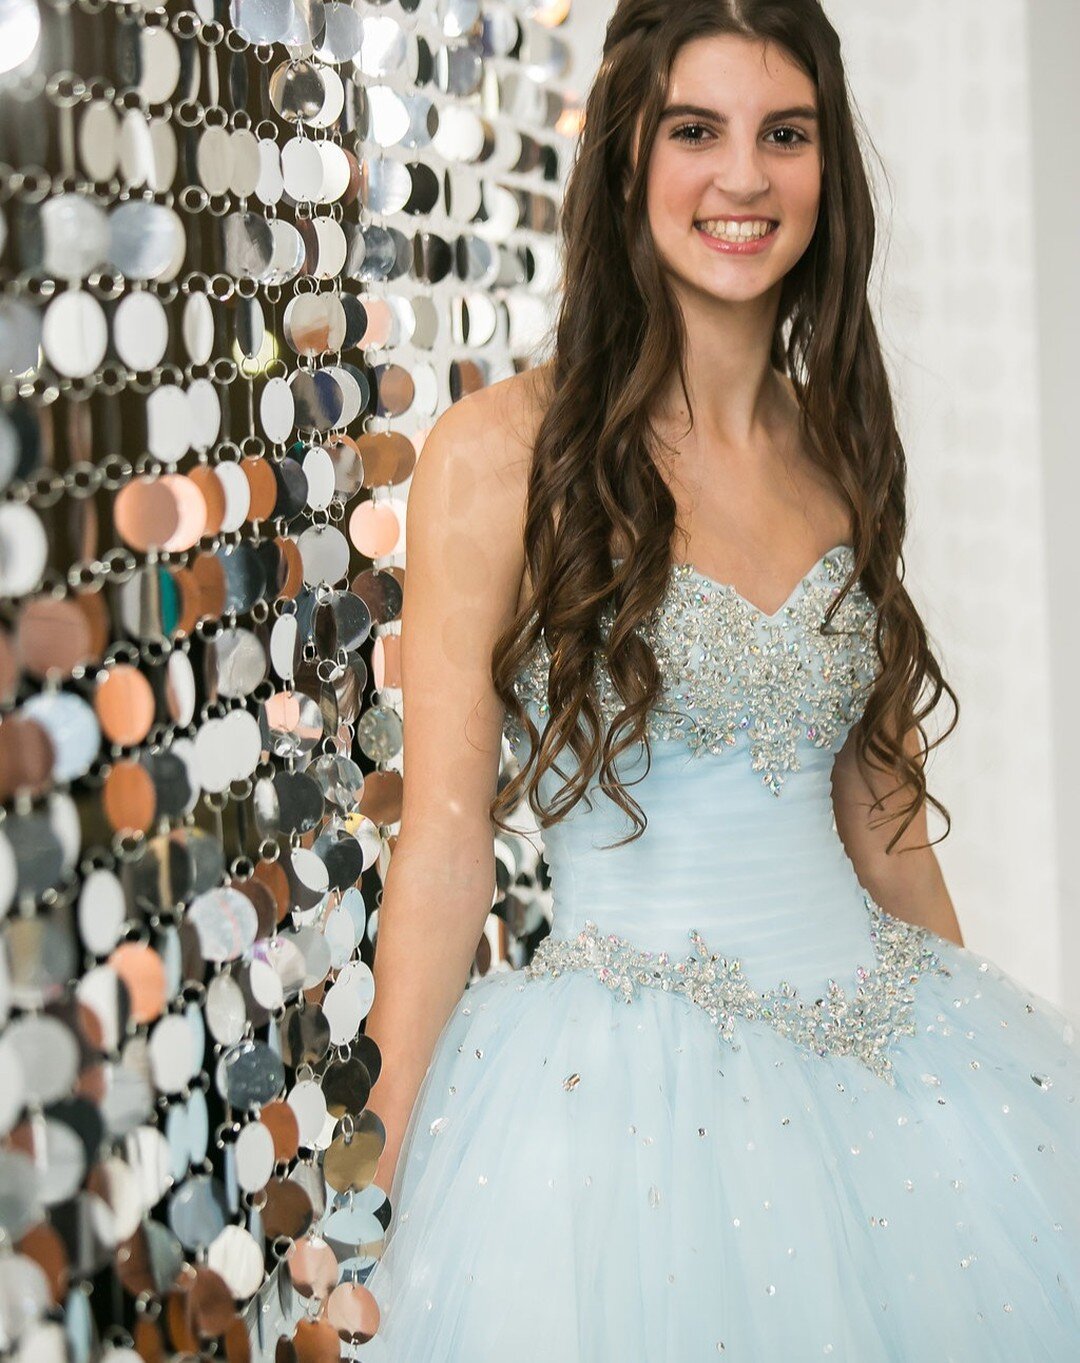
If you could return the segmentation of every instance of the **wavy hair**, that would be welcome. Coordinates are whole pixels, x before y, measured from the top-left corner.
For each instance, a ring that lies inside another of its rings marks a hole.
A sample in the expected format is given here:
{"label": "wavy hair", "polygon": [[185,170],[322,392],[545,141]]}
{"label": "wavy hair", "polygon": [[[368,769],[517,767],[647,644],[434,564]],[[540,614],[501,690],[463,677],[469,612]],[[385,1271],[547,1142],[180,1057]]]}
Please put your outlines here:
{"label": "wavy hair", "polygon": [[[650,453],[651,410],[675,369],[689,406],[684,360],[687,334],[649,231],[645,180],[675,57],[689,40],[723,33],[779,44],[816,84],[825,164],[821,208],[813,240],[783,281],[769,362],[793,381],[805,448],[846,500],[852,516],[854,564],[824,625],[859,578],[878,611],[874,643],[880,667],[857,727],[858,760],[891,775],[910,798],[881,823],[901,820],[886,849],[890,851],[927,800],[952,824],[947,808],[926,790],[925,757],[955,728],[960,706],[929,647],[927,632],[902,582],[906,518],[906,456],[896,428],[887,374],[867,295],[876,234],[873,201],[850,106],[838,37],[817,0],[620,0],[607,28],[600,69],[587,97],[583,125],[559,217],[565,259],[547,402],[534,441],[523,530],[529,595],[494,646],[490,669],[495,690],[531,741],[528,759],[500,788],[489,809],[495,826],[509,829],[504,817],[525,798],[543,830],[588,796],[591,781],[629,815],[640,838],[648,820],[615,771],[620,753],[644,743],[649,768],[647,717],[661,699],[663,681],[657,659],[638,629],[662,601],[670,576],[676,504]],[[515,691],[513,682],[542,636],[550,655],[548,721],[540,734]],[[605,733],[595,682],[594,660],[601,653],[623,707]],[[952,721],[932,743],[922,723],[946,693],[953,704]],[[564,780],[549,805],[541,803],[540,779],[551,768]],[[615,613],[606,639],[601,637],[600,613],[609,601]],[[556,764],[567,747],[578,762],[569,777]],[[909,755],[903,738],[914,726],[922,751]],[[617,563],[611,555],[614,535],[629,548]],[[640,150],[633,157],[634,135],[640,118]]]}

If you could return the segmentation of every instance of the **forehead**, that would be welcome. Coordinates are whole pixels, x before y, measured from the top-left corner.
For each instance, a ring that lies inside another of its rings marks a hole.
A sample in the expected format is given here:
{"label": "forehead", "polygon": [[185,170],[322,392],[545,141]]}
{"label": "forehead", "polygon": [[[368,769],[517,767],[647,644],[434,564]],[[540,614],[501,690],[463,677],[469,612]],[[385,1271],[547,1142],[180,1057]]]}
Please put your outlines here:
{"label": "forehead", "polygon": [[737,107],[759,112],[787,104],[814,103],[815,88],[812,80],[779,44],[725,33],[692,39],[679,50],[673,62],[667,97],[669,103],[689,103],[716,107],[721,113],[732,114]]}

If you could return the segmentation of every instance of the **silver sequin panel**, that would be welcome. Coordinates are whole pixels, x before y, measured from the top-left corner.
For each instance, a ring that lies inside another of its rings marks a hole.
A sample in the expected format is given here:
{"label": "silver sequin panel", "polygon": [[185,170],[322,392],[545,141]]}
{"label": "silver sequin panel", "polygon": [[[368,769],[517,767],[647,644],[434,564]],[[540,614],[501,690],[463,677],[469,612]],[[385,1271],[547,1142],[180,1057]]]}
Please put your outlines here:
{"label": "silver sequin panel", "polygon": [[575,937],[563,940],[544,937],[524,972],[526,978],[555,977],[568,970],[587,970],[629,1004],[641,986],[681,994],[708,1013],[721,1039],[735,1044],[738,1019],[762,1021],[799,1046],[822,1056],[851,1055],[895,1088],[889,1051],[901,1036],[914,1034],[914,987],[921,975],[930,971],[951,974],[931,942],[930,931],[893,917],[864,893],[875,957],[872,967],[859,966],[852,974],[857,983],[851,996],[839,982],[830,979],[822,998],[805,1000],[788,981],[760,993],[743,977],[741,960],[712,954],[698,930],[690,929],[687,935],[696,949],[680,960],[671,960],[669,953],[645,951],[614,933],[603,934],[591,919]]}
{"label": "silver sequin panel", "polygon": [[[744,734],[752,766],[775,796],[781,793],[786,773],[799,770],[799,742],[830,748],[862,716],[878,667],[874,638],[877,611],[857,581],[831,621],[828,634],[821,631],[823,616],[851,568],[854,552],[848,545],[830,551],[814,566],[778,612],[767,616],[731,587],[708,578],[688,563],[673,565],[664,599],[641,631],[653,648],[664,680],[664,705],[652,709],[646,726],[651,740],[682,740],[694,755],[724,753]],[[542,721],[548,716],[547,683],[550,655],[542,638],[514,684],[523,704],[533,703]],[[610,725],[624,706],[605,667],[597,666],[597,698],[605,724]],[[524,741],[524,730],[508,715],[503,729],[512,742]],[[610,603],[600,617],[605,637],[614,613]]]}

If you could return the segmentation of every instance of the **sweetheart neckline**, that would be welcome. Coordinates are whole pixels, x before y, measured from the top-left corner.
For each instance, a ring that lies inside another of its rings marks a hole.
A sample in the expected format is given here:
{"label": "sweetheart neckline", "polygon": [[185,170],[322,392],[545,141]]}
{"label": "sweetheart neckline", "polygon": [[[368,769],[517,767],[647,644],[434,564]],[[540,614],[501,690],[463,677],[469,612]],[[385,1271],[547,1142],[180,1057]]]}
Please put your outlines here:
{"label": "sweetheart neckline", "polygon": [[737,599],[762,619],[769,622],[777,620],[796,599],[801,592],[818,574],[827,561],[835,557],[850,557],[855,548],[844,541],[832,546],[819,556],[805,571],[796,582],[787,596],[777,609],[770,613],[748,599],[731,584],[720,580],[705,572],[689,562],[672,562],[673,575],[683,574],[700,578],[711,586]]}

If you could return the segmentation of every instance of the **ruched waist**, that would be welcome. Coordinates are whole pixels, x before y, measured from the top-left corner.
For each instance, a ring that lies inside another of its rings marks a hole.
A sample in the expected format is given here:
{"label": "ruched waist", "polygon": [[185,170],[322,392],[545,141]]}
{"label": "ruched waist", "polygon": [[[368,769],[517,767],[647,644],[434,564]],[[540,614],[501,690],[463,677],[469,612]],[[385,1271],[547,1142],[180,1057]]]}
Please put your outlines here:
{"label": "ruched waist", "polygon": [[771,795],[747,765],[720,757],[688,758],[660,746],[647,779],[634,792],[649,822],[642,837],[620,847],[609,846],[632,830],[628,819],[603,795],[593,792],[593,809],[582,817],[573,815],[545,832],[545,851],[552,878],[555,940],[571,938],[591,920],[604,932],[615,932],[644,950],[685,953],[692,930],[700,933],[714,953],[740,960],[746,979],[761,991],[786,980],[804,992],[819,990],[831,978],[846,978],[874,957],[864,891],[833,823],[829,754],[788,779],[781,797]]}

